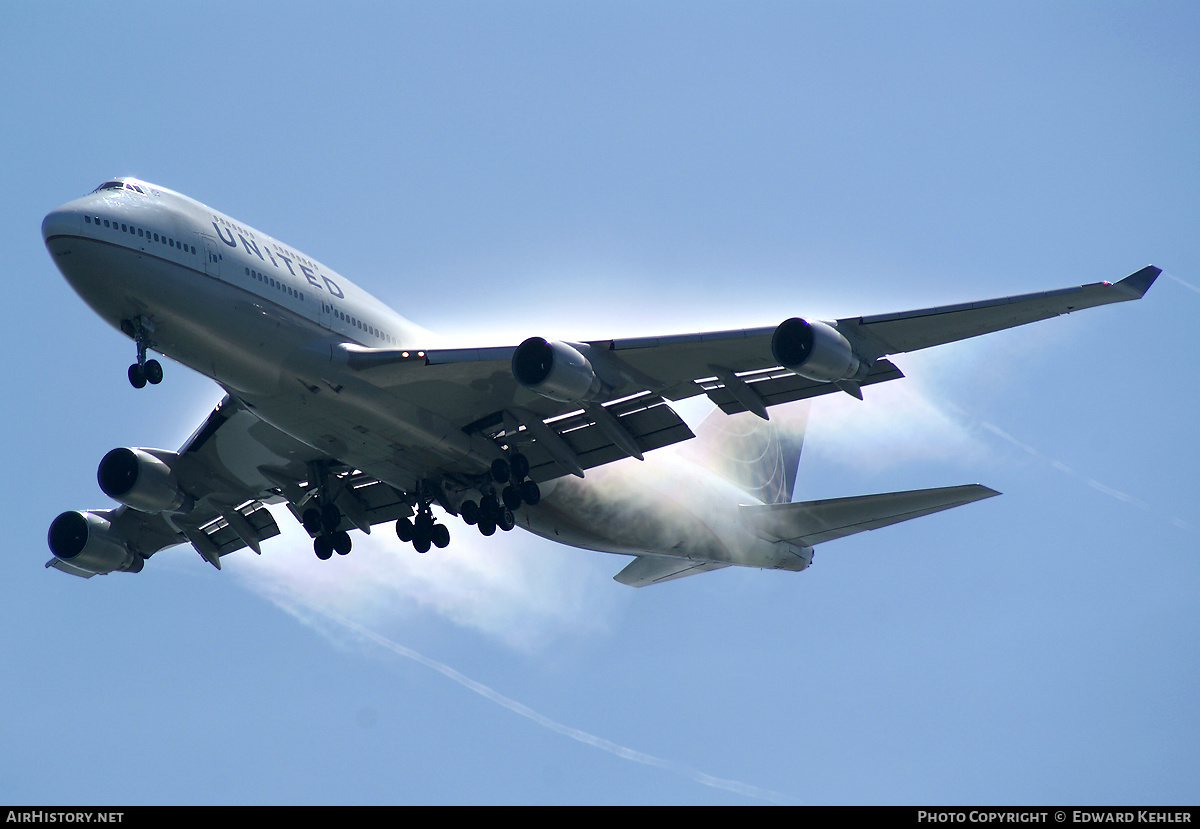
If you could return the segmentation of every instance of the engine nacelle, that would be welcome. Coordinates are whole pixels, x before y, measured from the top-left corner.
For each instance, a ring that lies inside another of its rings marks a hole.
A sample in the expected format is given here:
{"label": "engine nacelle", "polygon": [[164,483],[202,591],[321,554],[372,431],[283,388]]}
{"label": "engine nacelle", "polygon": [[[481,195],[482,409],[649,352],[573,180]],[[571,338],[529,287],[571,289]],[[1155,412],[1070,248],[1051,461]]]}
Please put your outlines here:
{"label": "engine nacelle", "polygon": [[562,402],[574,403],[590,401],[599,396],[605,387],[586,357],[570,345],[557,341],[548,341],[539,337],[531,337],[518,346],[512,357],[512,373],[519,384],[542,396]]}
{"label": "engine nacelle", "polygon": [[823,322],[810,322],[797,318],[791,318],[780,324],[772,335],[771,352],[778,363],[801,377],[824,382],[857,379],[864,366],[845,337],[834,328]]}
{"label": "engine nacelle", "polygon": [[60,514],[51,524],[47,538],[52,553],[59,559],[75,568],[101,575],[115,571],[138,572],[143,568],[144,559],[128,550],[116,533],[107,519],[92,512],[71,511]]}
{"label": "engine nacelle", "polygon": [[100,488],[110,497],[138,511],[149,513],[158,513],[175,510],[182,506],[187,497],[181,489],[171,468],[160,459],[142,449],[118,448],[106,454],[98,467],[97,478]]}

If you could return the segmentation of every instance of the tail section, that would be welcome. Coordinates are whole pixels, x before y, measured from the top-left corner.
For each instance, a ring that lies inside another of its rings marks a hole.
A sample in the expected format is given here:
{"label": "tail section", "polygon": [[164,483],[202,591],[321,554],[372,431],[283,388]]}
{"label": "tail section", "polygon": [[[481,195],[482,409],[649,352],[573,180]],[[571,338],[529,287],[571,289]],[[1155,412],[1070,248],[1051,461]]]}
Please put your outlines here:
{"label": "tail section", "polygon": [[641,555],[636,557],[613,578],[620,583],[633,587],[642,587],[730,566],[727,562],[699,561],[690,559],[650,555]]}
{"label": "tail section", "polygon": [[807,424],[809,405],[805,402],[772,411],[772,420],[766,421],[747,413],[730,416],[716,409],[696,428],[696,440],[686,447],[690,457],[764,504],[782,504],[791,502]]}
{"label": "tail section", "polygon": [[636,588],[736,565],[769,569],[802,570],[810,566],[814,545],[917,518],[998,495],[997,491],[977,484],[895,492],[791,503],[807,423],[808,406],[802,403],[773,413],[770,422],[747,413],[729,416],[717,410],[695,429],[696,439],[685,449],[690,458],[759,501],[754,505],[729,506],[730,512],[698,512],[691,517],[723,540],[713,549],[702,547],[649,550],[635,557],[614,579]]}
{"label": "tail section", "polygon": [[814,545],[861,532],[880,528],[995,496],[1001,493],[981,485],[975,484],[783,504],[740,507],[741,519],[763,537],[810,547]]}
{"label": "tail section", "polygon": [[902,522],[999,495],[997,491],[981,485],[956,486],[803,502],[746,506],[739,507],[741,522],[771,551],[764,555],[761,550],[751,558],[740,561],[709,561],[657,555],[639,555],[614,577],[619,582],[637,588],[737,564],[771,569],[804,570],[812,560],[812,547],[824,542]]}

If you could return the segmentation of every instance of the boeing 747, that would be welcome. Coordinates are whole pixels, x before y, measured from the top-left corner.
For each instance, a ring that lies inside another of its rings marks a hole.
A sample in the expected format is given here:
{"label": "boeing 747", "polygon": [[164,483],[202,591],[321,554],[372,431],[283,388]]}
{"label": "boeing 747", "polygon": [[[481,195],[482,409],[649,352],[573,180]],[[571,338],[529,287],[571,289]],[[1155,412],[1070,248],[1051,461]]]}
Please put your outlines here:
{"label": "boeing 747", "polygon": [[[65,279],[100,317],[132,340],[136,357],[126,374],[137,389],[164,381],[160,353],[211,378],[225,390],[224,398],[181,449],[116,448],[102,458],[98,484],[120,507],[62,513],[49,527],[50,567],[79,576],[140,571],[153,553],[186,543],[219,570],[223,556],[247,547],[255,551],[280,531],[269,505],[283,504],[310,535],[319,559],[350,553],[353,533],[386,522],[421,554],[450,542],[447,514],[487,535],[517,527],[577,547],[634,556],[615,579],[636,587],[733,565],[798,571],[810,566],[814,545],[994,496],[990,488],[970,485],[805,502],[791,501],[800,437],[770,430],[770,407],[836,392],[862,398],[865,387],[903,377],[887,356],[924,349],[1086,308],[1141,298],[1161,271],[1149,265],[1119,281],[898,313],[823,321],[792,317],[774,327],[589,342],[562,342],[534,336],[515,346],[450,348],[337,273],[296,249],[177,192],[131,177],[120,177],[48,213],[41,227],[46,246]],[[715,470],[727,485],[702,487],[689,480],[640,488],[634,476],[616,486],[597,468],[696,437],[670,404],[705,394],[721,413],[700,437],[725,446]]]}

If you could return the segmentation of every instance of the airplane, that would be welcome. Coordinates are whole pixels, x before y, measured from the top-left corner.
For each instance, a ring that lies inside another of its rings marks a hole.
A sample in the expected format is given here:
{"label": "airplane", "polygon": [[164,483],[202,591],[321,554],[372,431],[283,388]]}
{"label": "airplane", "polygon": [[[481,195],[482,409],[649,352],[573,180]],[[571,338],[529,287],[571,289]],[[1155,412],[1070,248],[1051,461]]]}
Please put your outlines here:
{"label": "airplane", "polygon": [[[811,565],[815,545],[998,495],[978,484],[801,502],[791,501],[803,430],[779,428],[770,408],[835,392],[862,398],[865,387],[903,377],[890,357],[1101,305],[1140,299],[1162,271],[1149,265],[1120,280],[969,303],[827,321],[790,317],[774,327],[570,343],[533,336],[514,346],[466,348],[443,343],[336,272],[296,249],[185,195],[133,177],[117,177],[46,215],[41,232],[54,264],[87,305],[134,342],[136,358],[126,376],[136,389],[163,382],[160,353],[213,379],[225,392],[223,399],[179,450],[118,447],[102,457],[98,485],[119,507],[63,512],[49,526],[50,568],[81,577],[142,570],[146,559],[166,548],[187,543],[218,570],[223,556],[247,547],[257,553],[280,529],[269,506],[283,504],[312,538],[315,555],[324,561],[352,551],[352,536],[386,522],[419,553],[448,546],[451,532],[434,507],[488,536],[517,527],[575,547],[634,556],[614,579],[639,587],[734,565],[800,571]],[[697,437],[670,404],[703,395],[716,406],[696,443],[710,449],[708,483],[698,488],[689,473],[643,482],[618,462]]]}

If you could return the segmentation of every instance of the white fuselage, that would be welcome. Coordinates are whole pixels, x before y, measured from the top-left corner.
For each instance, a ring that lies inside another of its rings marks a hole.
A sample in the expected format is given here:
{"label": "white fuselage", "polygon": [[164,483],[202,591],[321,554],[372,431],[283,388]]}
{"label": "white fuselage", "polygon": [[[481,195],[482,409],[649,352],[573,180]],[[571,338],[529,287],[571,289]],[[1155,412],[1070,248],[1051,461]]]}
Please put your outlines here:
{"label": "white fuselage", "polygon": [[[501,452],[489,439],[470,434],[413,400],[372,386],[332,358],[338,344],[349,342],[371,348],[423,350],[434,345],[433,336],[329,268],[273,238],[181,194],[134,179],[120,179],[51,212],[43,222],[43,235],[59,269],[87,304],[115,328],[139,319],[151,333],[151,347],[215,380],[264,421],[325,454],[409,493],[423,475],[440,463],[473,464],[482,472]],[[543,503],[518,511],[517,524],[540,535],[575,546],[621,553],[649,552],[765,566],[778,555],[778,547],[748,532],[737,519],[735,500],[722,492],[722,510],[708,497],[666,497],[669,488],[640,485],[635,476],[620,476],[621,486],[605,487],[619,472],[594,470],[586,481],[547,482]]]}

